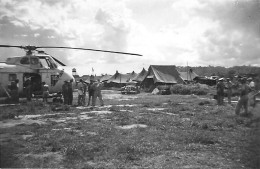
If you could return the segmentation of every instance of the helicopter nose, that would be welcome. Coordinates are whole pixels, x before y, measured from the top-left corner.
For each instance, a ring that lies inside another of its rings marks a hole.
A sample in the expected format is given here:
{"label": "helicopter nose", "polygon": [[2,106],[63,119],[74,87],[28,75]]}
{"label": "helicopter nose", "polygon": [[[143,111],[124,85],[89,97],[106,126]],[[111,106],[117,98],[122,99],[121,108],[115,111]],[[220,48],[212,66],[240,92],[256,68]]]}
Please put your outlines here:
{"label": "helicopter nose", "polygon": [[65,71],[64,71],[61,77],[59,78],[63,81],[71,81],[75,82],[75,80],[73,76],[69,73]]}

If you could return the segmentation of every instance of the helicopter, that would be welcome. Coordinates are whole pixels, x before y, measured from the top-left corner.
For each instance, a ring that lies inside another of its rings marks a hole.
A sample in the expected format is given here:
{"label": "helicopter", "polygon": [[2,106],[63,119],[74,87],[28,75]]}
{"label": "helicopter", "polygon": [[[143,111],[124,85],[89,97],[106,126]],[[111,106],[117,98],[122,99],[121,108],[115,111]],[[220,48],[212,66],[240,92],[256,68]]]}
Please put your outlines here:
{"label": "helicopter", "polygon": [[66,65],[54,57],[50,55],[39,49],[46,49],[50,48],[55,49],[64,49],[85,50],[99,52],[103,52],[119,54],[132,55],[141,56],[143,55],[132,53],[120,52],[114,51],[93,49],[87,48],[81,48],[58,46],[26,46],[4,45],[0,45],[0,48],[19,48],[25,50],[26,54],[23,56],[15,56],[7,58],[5,62],[0,63],[0,97],[4,97],[8,96],[10,99],[10,95],[8,91],[8,87],[12,82],[17,81],[18,85],[18,92],[21,97],[25,96],[24,91],[25,83],[28,78],[30,78],[33,85],[32,90],[33,95],[38,96],[42,95],[42,82],[44,82],[49,86],[49,90],[50,96],[61,92],[61,89],[64,82],[65,81],[73,80],[73,87],[76,83],[74,77],[69,73],[65,71],[59,66],[66,66]]}

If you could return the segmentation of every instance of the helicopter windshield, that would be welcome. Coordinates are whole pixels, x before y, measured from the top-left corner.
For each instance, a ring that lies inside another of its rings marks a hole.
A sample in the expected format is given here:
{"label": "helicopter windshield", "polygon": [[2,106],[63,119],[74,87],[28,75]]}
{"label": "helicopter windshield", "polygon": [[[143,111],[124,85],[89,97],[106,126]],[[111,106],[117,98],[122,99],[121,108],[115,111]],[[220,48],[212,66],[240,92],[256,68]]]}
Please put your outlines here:
{"label": "helicopter windshield", "polygon": [[57,66],[52,60],[47,57],[39,57],[40,61],[42,65],[42,67],[52,69],[57,68]]}
{"label": "helicopter windshield", "polygon": [[38,65],[39,63],[39,59],[36,57],[29,57],[31,58],[27,57],[23,57],[22,59],[21,57],[20,63],[26,65],[31,63],[33,65]]}

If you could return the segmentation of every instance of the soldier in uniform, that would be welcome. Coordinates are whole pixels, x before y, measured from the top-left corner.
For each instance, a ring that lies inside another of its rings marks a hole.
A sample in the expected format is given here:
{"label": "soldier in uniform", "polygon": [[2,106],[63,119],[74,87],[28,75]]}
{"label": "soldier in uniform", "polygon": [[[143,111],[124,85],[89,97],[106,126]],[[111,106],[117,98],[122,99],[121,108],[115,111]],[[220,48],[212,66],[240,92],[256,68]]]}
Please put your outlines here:
{"label": "soldier in uniform", "polygon": [[80,106],[84,105],[84,88],[83,79],[80,79],[79,83],[78,84],[78,105]]}
{"label": "soldier in uniform", "polygon": [[241,85],[239,89],[240,93],[240,97],[236,106],[235,112],[237,116],[238,115],[240,114],[240,110],[243,106],[245,113],[244,111],[245,115],[248,115],[248,102],[249,98],[248,95],[250,91],[250,87],[246,84],[247,79],[245,78],[244,77],[241,81]]}
{"label": "soldier in uniform", "polygon": [[26,99],[27,97],[27,101],[31,101],[32,95],[32,86],[31,77],[27,78],[24,84]]}
{"label": "soldier in uniform", "polygon": [[103,86],[103,82],[102,84],[98,78],[98,81],[94,83],[95,87],[94,93],[94,97],[93,98],[95,99],[92,100],[93,102],[92,106],[95,106],[96,102],[96,99],[99,98],[100,104],[102,107],[104,104],[102,97],[101,90]]}
{"label": "soldier in uniform", "polygon": [[72,105],[73,101],[73,87],[72,82],[73,84],[73,79],[71,79],[68,84],[68,104],[71,105]]}
{"label": "soldier in uniform", "polygon": [[47,103],[47,100],[49,96],[49,86],[44,82],[42,82],[42,86],[43,96],[42,95],[43,99],[44,100],[42,101]]}
{"label": "soldier in uniform", "polygon": [[223,105],[224,103],[224,89],[225,87],[223,81],[225,79],[221,78],[220,78],[217,84],[217,101],[218,105]]}
{"label": "soldier in uniform", "polygon": [[231,104],[232,91],[232,87],[233,85],[229,78],[227,78],[227,91],[228,103]]}
{"label": "soldier in uniform", "polygon": [[19,81],[17,78],[15,81],[12,81],[9,87],[11,97],[11,101],[14,103],[18,103],[19,101],[19,92],[18,94],[19,84],[18,85]]}
{"label": "soldier in uniform", "polygon": [[93,102],[95,89],[94,82],[94,77],[91,77],[90,80],[90,84],[88,86],[88,102],[87,106],[90,106],[90,102],[92,98],[92,104]]}
{"label": "soldier in uniform", "polygon": [[69,81],[65,80],[63,85],[62,86],[62,93],[64,100],[64,104],[67,105],[69,104],[68,99],[69,96],[68,95],[69,88],[68,90],[69,86],[68,88],[68,82]]}

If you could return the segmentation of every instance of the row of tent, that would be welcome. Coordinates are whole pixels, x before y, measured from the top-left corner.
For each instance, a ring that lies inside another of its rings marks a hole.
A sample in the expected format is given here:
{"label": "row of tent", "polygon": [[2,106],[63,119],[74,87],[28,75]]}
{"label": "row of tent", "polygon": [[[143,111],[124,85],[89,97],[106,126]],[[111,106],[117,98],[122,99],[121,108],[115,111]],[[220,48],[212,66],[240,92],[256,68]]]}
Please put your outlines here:
{"label": "row of tent", "polygon": [[[95,80],[100,79],[101,82],[105,82],[106,86],[109,87],[121,87],[125,85],[130,82],[137,83],[144,86],[145,87],[149,87],[152,85],[162,85],[166,84],[168,85],[184,83],[187,81],[191,81],[198,76],[196,73],[191,70],[190,70],[186,72],[181,72],[177,70],[176,66],[172,65],[151,65],[148,69],[148,71],[143,68],[141,72],[137,74],[133,71],[132,73],[122,74],[117,71],[114,75],[112,75],[94,76]],[[90,81],[90,77],[89,75],[85,75],[81,77],[85,82],[89,83]]]}

